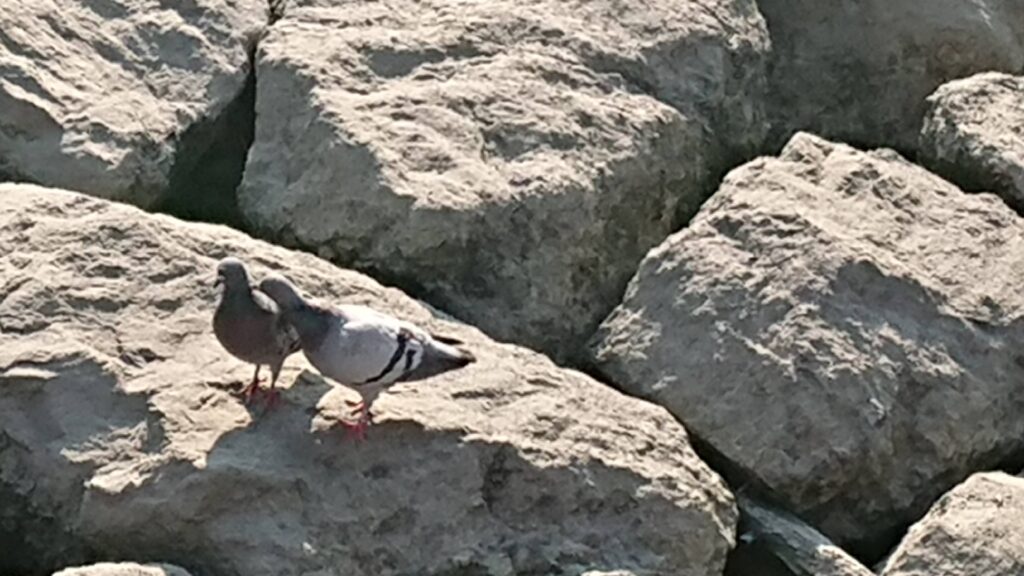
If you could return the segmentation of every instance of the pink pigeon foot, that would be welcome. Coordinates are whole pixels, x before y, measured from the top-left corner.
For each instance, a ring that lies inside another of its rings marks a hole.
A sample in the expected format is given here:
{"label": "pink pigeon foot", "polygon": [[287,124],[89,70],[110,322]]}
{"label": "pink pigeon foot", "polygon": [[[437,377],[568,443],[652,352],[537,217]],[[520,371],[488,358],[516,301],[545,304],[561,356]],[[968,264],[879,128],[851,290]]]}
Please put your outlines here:
{"label": "pink pigeon foot", "polygon": [[366,432],[370,424],[372,424],[372,417],[369,412],[369,407],[363,402],[354,402],[346,401],[346,404],[353,408],[350,414],[354,416],[358,414],[358,418],[356,422],[352,423],[342,420],[341,425],[345,427],[347,431],[346,437],[354,437],[359,441],[366,441]]}
{"label": "pink pigeon foot", "polygon": [[241,396],[243,397],[247,404],[252,400],[254,396],[258,395],[260,391],[259,386],[262,382],[262,379],[254,378],[248,386],[241,391]]}

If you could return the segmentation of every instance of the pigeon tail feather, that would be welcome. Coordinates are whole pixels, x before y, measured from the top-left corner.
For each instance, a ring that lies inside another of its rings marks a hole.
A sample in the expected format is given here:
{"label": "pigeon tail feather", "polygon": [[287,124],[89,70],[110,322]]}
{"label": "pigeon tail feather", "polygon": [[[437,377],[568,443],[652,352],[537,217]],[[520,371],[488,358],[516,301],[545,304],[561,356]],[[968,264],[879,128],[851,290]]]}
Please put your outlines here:
{"label": "pigeon tail feather", "polygon": [[445,344],[456,346],[464,344],[464,341],[457,338],[443,335],[433,334],[432,332],[431,337],[436,341]]}
{"label": "pigeon tail feather", "polygon": [[423,357],[419,365],[402,380],[419,380],[464,367],[477,361],[475,355],[465,349],[434,339],[427,346],[424,350]]}

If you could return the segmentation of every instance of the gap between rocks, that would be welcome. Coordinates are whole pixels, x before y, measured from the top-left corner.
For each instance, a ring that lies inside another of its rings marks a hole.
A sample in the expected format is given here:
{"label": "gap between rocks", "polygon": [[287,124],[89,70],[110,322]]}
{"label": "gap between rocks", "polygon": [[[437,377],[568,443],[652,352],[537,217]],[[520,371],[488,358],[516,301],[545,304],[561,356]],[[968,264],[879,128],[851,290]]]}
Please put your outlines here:
{"label": "gap between rocks", "polygon": [[[248,153],[255,137],[255,43],[248,54],[250,68],[241,92],[217,117],[207,119],[191,126],[181,138],[180,152],[171,171],[169,187],[162,200],[154,206],[154,211],[165,213],[180,219],[226,225],[244,231],[245,226],[237,201],[237,189],[242,179]],[[199,144],[204,141],[209,143],[204,148]]]}
{"label": "gap between rocks", "polygon": [[[238,205],[237,190],[242,180],[249,151],[255,139],[256,101],[256,54],[260,39],[272,25],[283,17],[290,0],[267,0],[268,23],[249,48],[247,56],[249,68],[243,88],[231,103],[217,116],[206,119],[191,126],[181,138],[180,152],[171,171],[169,186],[162,199],[154,206],[152,211],[167,214],[183,220],[220,224],[249,233]],[[206,146],[200,146],[200,142],[207,142]]]}

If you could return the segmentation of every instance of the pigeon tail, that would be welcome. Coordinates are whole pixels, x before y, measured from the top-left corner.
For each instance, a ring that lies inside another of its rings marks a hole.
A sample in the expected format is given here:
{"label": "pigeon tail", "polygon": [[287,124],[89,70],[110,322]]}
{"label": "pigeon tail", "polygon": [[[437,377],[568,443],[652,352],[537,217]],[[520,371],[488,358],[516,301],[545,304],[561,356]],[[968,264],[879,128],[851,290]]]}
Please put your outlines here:
{"label": "pigeon tail", "polygon": [[461,368],[473,363],[477,360],[473,354],[463,348],[448,344],[437,339],[433,339],[424,349],[423,356],[419,366],[402,379],[406,381],[423,379]]}
{"label": "pigeon tail", "polygon": [[443,335],[435,334],[431,334],[431,336],[435,341],[450,345],[456,346],[464,344],[464,341],[457,338]]}
{"label": "pigeon tail", "polygon": [[[446,361],[452,363],[453,367],[460,368],[468,365],[477,361],[474,354],[462,347],[448,342],[435,340],[432,347],[435,354],[442,357]],[[432,353],[428,351],[427,353],[428,357]],[[461,344],[460,340],[455,343]]]}

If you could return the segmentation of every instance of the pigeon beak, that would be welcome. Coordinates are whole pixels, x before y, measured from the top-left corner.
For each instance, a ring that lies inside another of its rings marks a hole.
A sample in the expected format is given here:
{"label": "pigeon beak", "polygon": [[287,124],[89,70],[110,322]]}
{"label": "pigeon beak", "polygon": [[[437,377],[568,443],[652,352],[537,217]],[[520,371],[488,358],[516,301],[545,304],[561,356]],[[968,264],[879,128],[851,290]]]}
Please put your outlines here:
{"label": "pigeon beak", "polygon": [[214,285],[215,288],[221,286],[223,283],[223,276],[219,275],[218,274],[215,280]]}

